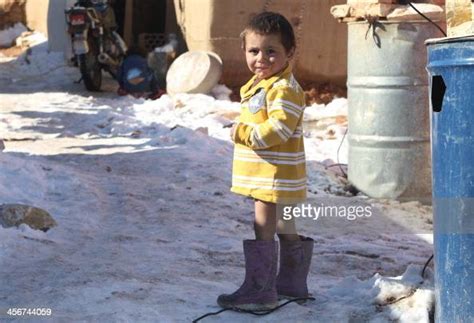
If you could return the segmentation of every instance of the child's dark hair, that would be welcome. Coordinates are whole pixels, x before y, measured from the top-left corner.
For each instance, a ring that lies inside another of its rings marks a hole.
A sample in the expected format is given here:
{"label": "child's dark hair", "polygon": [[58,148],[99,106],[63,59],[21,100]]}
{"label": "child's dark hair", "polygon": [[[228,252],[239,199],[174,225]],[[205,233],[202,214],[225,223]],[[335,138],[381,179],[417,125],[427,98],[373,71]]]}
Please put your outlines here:
{"label": "child's dark hair", "polygon": [[256,15],[251,18],[244,30],[240,35],[242,42],[242,47],[245,48],[245,37],[248,32],[253,32],[264,35],[276,34],[280,35],[282,44],[287,52],[289,52],[296,47],[296,42],[294,32],[292,27],[288,20],[282,15],[278,13],[272,12],[263,12]]}

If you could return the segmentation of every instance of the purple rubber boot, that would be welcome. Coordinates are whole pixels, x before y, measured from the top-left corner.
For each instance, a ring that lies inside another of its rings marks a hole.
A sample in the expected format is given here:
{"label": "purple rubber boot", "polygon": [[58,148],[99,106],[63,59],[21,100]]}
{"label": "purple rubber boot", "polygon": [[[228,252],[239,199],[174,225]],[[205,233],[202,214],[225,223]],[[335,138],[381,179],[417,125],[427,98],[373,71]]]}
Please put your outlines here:
{"label": "purple rubber boot", "polygon": [[278,306],[278,297],[275,284],[277,267],[278,247],[277,241],[249,240],[244,240],[243,244],[245,259],[245,280],[239,289],[233,293],[220,295],[217,300],[218,305],[224,308],[230,308],[256,311],[273,309]]}
{"label": "purple rubber boot", "polygon": [[300,241],[280,241],[280,267],[277,279],[277,293],[280,298],[286,298],[290,299],[295,298],[303,298],[309,296],[307,285],[307,280],[313,252],[314,240],[310,238],[302,236],[300,236]]}

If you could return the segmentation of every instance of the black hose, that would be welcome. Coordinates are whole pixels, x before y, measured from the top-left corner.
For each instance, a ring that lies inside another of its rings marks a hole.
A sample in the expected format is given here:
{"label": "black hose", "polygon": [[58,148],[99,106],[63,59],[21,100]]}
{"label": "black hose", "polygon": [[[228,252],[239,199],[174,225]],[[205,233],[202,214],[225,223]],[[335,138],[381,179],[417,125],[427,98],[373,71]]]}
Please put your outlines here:
{"label": "black hose", "polygon": [[408,5],[411,7],[420,15],[435,26],[436,28],[440,30],[440,32],[445,36],[443,37],[447,37],[447,35],[442,28],[425,15],[418,10],[411,2],[408,2]]}

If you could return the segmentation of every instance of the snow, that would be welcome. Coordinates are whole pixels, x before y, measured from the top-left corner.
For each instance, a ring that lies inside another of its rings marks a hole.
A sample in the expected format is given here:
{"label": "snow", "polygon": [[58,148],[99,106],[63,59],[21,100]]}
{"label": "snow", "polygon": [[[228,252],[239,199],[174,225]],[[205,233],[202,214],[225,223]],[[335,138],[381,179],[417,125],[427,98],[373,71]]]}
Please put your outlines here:
{"label": "snow", "polygon": [[305,121],[313,121],[320,120],[326,118],[341,116],[347,116],[348,111],[347,110],[347,100],[344,98],[336,98],[327,105],[321,104],[314,104],[309,108],[305,110]]}
{"label": "snow", "polygon": [[[155,101],[115,96],[115,82],[108,80],[102,93],[90,93],[83,90],[83,85],[74,83],[79,77],[78,70],[66,65],[62,53],[48,53],[44,42],[31,47],[31,52],[14,59],[0,57],[0,137],[5,140],[5,150],[0,153],[0,203],[23,203],[43,208],[52,214],[59,225],[47,232],[35,231],[24,225],[18,228],[0,229],[0,274],[4,283],[0,285],[0,318],[7,319],[6,310],[13,307],[36,307],[51,308],[56,321],[114,321],[173,322],[190,321],[206,313],[219,310],[215,300],[220,293],[231,292],[240,285],[243,277],[242,239],[252,239],[252,201],[229,192],[233,149],[227,127],[239,111],[239,104],[228,100],[230,92],[223,84],[215,88],[211,96],[179,94],[173,97],[166,95]],[[231,312],[205,318],[202,322],[240,322],[309,321],[320,322],[358,321],[385,322],[395,320],[402,322],[428,322],[433,302],[433,277],[429,267],[422,280],[421,269],[432,252],[431,207],[419,203],[369,199],[364,195],[351,196],[344,190],[345,182],[337,175],[340,170],[331,164],[347,162],[347,139],[343,142],[338,157],[337,150],[347,128],[347,99],[339,98],[325,106],[308,106],[305,115],[305,140],[310,188],[308,203],[312,205],[361,206],[371,208],[371,216],[350,221],[346,218],[326,217],[317,219],[303,218],[298,219],[300,233],[315,238],[315,247],[308,285],[316,300],[302,305],[292,303],[269,315],[261,317]]]}

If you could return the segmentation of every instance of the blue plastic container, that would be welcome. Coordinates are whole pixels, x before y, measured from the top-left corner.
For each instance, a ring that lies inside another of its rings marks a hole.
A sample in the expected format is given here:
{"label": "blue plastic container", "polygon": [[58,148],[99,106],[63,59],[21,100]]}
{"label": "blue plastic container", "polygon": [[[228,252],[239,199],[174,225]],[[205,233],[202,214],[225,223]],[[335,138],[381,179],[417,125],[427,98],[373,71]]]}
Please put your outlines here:
{"label": "blue plastic container", "polygon": [[430,77],[432,148],[433,209],[434,217],[435,279],[436,307],[436,322],[474,322],[474,37],[462,37],[460,38],[446,38],[427,41],[428,51],[428,70]]}

